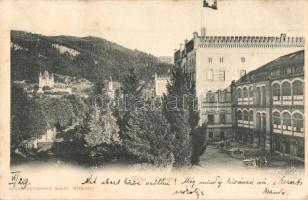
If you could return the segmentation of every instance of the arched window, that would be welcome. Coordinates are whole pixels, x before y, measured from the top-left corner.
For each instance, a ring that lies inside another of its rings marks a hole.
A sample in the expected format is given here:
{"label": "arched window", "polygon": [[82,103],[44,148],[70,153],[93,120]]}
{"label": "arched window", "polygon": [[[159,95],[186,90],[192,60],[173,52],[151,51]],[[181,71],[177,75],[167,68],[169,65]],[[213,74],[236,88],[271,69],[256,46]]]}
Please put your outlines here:
{"label": "arched window", "polygon": [[248,91],[246,87],[244,87],[243,90],[243,98],[248,98]]}
{"label": "arched window", "polygon": [[253,96],[253,87],[251,87],[253,86],[249,87],[249,98],[251,98],[252,100]]}
{"label": "arched window", "polygon": [[242,98],[242,92],[241,88],[238,88],[237,91],[237,96],[238,98]]}
{"label": "arched window", "polygon": [[294,81],[292,85],[293,93],[293,100],[296,101],[302,101],[303,99],[303,83],[301,81],[297,80],[295,81]]}
{"label": "arched window", "polygon": [[258,131],[261,131],[261,113],[257,113],[257,121],[256,119],[257,123],[256,126]]}
{"label": "arched window", "polygon": [[257,89],[257,104],[260,105],[261,105],[261,89],[259,86]]}
{"label": "arched window", "polygon": [[248,113],[245,109],[243,112],[243,116],[244,124],[248,124]]}
{"label": "arched window", "polygon": [[249,112],[249,119],[250,123],[249,121],[250,125],[254,126],[253,125],[253,112],[251,109]]}
{"label": "arched window", "polygon": [[280,84],[276,83],[274,83],[272,87],[273,97],[273,101],[280,101],[281,99],[280,88]]}
{"label": "arched window", "polygon": [[282,114],[282,126],[283,124],[282,129],[285,131],[292,131],[291,122],[291,115],[288,113],[286,112]]}
{"label": "arched window", "polygon": [[278,112],[274,112],[273,115],[273,128],[276,129],[281,129],[281,124],[280,113]]}
{"label": "arched window", "polygon": [[237,117],[238,121],[242,121],[242,114],[241,110],[238,110],[237,113]]}
{"label": "arched window", "polygon": [[293,114],[293,129],[295,132],[302,133],[304,132],[303,121],[303,115],[300,114],[300,113],[297,113]]}
{"label": "arched window", "polygon": [[288,82],[284,82],[282,85],[282,100],[285,102],[290,102],[291,100],[291,84]]}

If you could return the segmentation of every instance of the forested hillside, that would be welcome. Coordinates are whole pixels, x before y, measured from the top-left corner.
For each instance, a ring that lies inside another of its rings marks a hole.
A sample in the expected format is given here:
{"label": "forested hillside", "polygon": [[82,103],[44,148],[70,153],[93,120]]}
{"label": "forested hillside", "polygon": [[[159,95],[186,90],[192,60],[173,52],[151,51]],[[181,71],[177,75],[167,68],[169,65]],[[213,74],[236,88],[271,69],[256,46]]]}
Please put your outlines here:
{"label": "forested hillside", "polygon": [[111,75],[114,80],[122,80],[130,67],[134,68],[139,76],[145,81],[149,81],[155,73],[162,74],[167,72],[171,65],[159,62],[157,58],[151,55],[135,50],[131,50],[101,38],[91,37],[52,36],[46,36],[19,31],[11,31],[11,60],[12,80],[24,80],[37,81],[38,73],[46,69],[53,73],[66,75],[86,78],[92,82],[97,82],[98,79],[108,79]]}

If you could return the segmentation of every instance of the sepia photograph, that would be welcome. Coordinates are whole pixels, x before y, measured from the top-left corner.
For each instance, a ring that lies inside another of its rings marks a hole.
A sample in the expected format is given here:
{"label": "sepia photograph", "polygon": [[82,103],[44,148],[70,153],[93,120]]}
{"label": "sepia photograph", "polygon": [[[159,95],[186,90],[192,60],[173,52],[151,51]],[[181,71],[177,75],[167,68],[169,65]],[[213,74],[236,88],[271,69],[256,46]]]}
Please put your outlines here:
{"label": "sepia photograph", "polygon": [[0,27],[4,27],[0,35],[8,41],[0,43],[7,45],[8,62],[1,66],[1,80],[6,75],[8,82],[1,81],[1,88],[8,88],[8,93],[3,93],[9,101],[2,100],[4,111],[1,118],[8,117],[5,128],[1,125],[1,135],[5,136],[3,146],[0,150],[1,166],[0,186],[9,192],[5,195],[0,192],[0,199],[120,199],[306,199],[308,194],[305,190],[305,46],[307,1],[275,0],[183,0],[115,1],[106,0],[102,1],[1,1]]}

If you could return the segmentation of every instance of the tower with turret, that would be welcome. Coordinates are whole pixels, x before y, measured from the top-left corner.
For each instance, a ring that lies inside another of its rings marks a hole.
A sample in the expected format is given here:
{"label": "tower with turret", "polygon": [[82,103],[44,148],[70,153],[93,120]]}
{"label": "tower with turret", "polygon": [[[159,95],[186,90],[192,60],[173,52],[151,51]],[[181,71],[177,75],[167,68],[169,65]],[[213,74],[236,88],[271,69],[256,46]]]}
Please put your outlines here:
{"label": "tower with turret", "polygon": [[42,87],[49,86],[47,87],[53,88],[54,86],[54,77],[53,73],[50,74],[46,69],[43,74],[40,71],[39,75],[39,88],[44,88]]}

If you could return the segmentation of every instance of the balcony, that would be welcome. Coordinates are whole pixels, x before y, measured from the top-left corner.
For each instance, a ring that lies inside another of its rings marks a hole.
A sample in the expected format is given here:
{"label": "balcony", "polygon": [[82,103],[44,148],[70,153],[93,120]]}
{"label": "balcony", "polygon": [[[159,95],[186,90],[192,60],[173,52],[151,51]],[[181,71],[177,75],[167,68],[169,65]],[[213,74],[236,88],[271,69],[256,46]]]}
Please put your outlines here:
{"label": "balcony", "polygon": [[281,105],[281,101],[279,100],[275,101],[277,100],[273,100],[273,105]]}
{"label": "balcony", "polygon": [[294,132],[293,131],[293,135],[299,137],[304,137],[304,133]]}
{"label": "balcony", "polygon": [[282,99],[282,105],[292,105],[292,96],[283,96]]}
{"label": "balcony", "polygon": [[249,104],[249,105],[253,105],[253,98],[248,98]]}
{"label": "balcony", "polygon": [[274,127],[273,132],[275,133],[282,134],[282,133],[281,129],[275,129]]}
{"label": "balcony", "polygon": [[294,95],[293,98],[293,105],[302,105],[303,107],[304,103],[304,99],[303,95]]}

